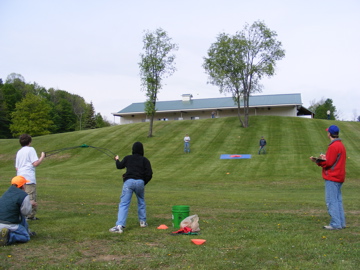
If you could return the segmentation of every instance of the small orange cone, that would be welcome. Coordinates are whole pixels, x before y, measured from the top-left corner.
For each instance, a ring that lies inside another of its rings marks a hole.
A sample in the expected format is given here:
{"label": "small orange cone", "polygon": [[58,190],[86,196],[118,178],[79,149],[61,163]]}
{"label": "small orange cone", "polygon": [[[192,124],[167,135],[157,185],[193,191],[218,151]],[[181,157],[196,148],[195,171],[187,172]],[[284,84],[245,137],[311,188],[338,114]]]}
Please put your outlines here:
{"label": "small orange cone", "polygon": [[157,229],[168,229],[168,226],[167,226],[163,224],[159,226],[158,225]]}
{"label": "small orange cone", "polygon": [[204,239],[191,239],[192,242],[197,245],[201,245],[207,241]]}

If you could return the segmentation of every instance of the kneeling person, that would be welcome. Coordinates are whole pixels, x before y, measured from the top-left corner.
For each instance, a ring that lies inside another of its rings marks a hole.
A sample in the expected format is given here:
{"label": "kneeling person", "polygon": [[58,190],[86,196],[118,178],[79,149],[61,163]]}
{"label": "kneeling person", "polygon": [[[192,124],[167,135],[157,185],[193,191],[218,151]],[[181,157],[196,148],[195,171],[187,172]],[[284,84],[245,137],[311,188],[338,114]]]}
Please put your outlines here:
{"label": "kneeling person", "polygon": [[24,243],[29,241],[31,236],[35,235],[35,233],[29,230],[27,221],[25,216],[30,214],[33,206],[36,206],[36,202],[30,200],[29,195],[25,191],[24,185],[30,181],[21,176],[15,176],[11,181],[11,185],[7,191],[0,197],[0,246],[10,245],[16,242],[20,242]]}

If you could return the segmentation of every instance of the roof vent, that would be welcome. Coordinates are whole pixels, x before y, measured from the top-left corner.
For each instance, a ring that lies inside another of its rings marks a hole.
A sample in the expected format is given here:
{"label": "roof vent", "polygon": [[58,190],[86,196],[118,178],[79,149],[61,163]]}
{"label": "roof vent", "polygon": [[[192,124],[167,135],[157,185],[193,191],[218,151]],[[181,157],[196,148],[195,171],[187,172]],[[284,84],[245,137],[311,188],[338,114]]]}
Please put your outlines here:
{"label": "roof vent", "polygon": [[191,101],[192,96],[193,98],[192,94],[183,94],[182,97],[182,101]]}

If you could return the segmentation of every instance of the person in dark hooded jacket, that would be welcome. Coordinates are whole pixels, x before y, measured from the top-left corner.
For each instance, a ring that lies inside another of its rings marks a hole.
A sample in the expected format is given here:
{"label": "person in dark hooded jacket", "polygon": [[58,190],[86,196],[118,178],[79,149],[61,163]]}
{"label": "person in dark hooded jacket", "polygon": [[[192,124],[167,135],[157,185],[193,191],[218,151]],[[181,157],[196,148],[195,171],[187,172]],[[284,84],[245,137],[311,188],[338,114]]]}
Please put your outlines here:
{"label": "person in dark hooded jacket", "polygon": [[116,224],[113,228],[109,229],[110,232],[118,233],[122,233],[126,225],[129,207],[131,202],[132,194],[135,193],[138,201],[138,214],[140,225],[140,227],[147,227],[146,216],[145,190],[145,186],[152,178],[152,174],[153,174],[150,161],[144,156],[144,150],[142,142],[135,142],[132,147],[132,155],[125,156],[123,160],[119,161],[119,156],[115,156],[116,168],[118,169],[122,169],[126,168],[126,172],[123,175],[123,186],[119,204],[118,217]]}

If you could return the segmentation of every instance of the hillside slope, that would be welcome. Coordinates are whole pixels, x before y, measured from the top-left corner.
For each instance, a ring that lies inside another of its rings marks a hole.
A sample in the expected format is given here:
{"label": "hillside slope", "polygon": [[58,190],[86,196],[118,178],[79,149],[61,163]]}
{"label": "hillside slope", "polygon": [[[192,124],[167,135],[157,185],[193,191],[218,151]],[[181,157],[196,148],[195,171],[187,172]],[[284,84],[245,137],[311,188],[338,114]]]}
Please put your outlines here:
{"label": "hillside slope", "polygon": [[[326,151],[329,142],[325,130],[330,124],[337,124],[341,130],[341,137],[348,151],[347,174],[347,179],[359,179],[359,170],[358,165],[360,158],[360,122],[343,122],[289,117],[255,116],[250,118],[250,127],[245,129],[240,127],[236,117],[187,121],[163,121],[154,123],[154,137],[146,138],[149,123],[142,123],[44,136],[33,138],[33,145],[38,152],[77,146],[85,144],[108,149],[122,157],[131,153],[132,142],[139,141],[144,142],[145,154],[151,161],[154,171],[154,178],[158,184],[169,181],[173,183],[197,183],[218,182],[225,177],[234,181],[258,182],[268,181],[273,182],[307,180],[320,178],[320,169],[309,161],[308,157]],[[115,170],[113,162],[108,156],[92,148],[78,148],[65,151],[47,158],[37,170],[38,178],[61,179],[65,177],[69,179],[101,179],[106,182],[119,177],[119,172]],[[13,162],[16,152],[20,148],[17,138],[8,140],[0,140],[0,166],[1,172],[0,181],[1,185],[14,175]],[[220,154],[252,154],[252,159],[220,160]],[[266,155],[257,155],[258,143],[261,136],[265,137],[268,143]],[[183,138],[187,132],[191,138],[191,154],[183,154]]]}

